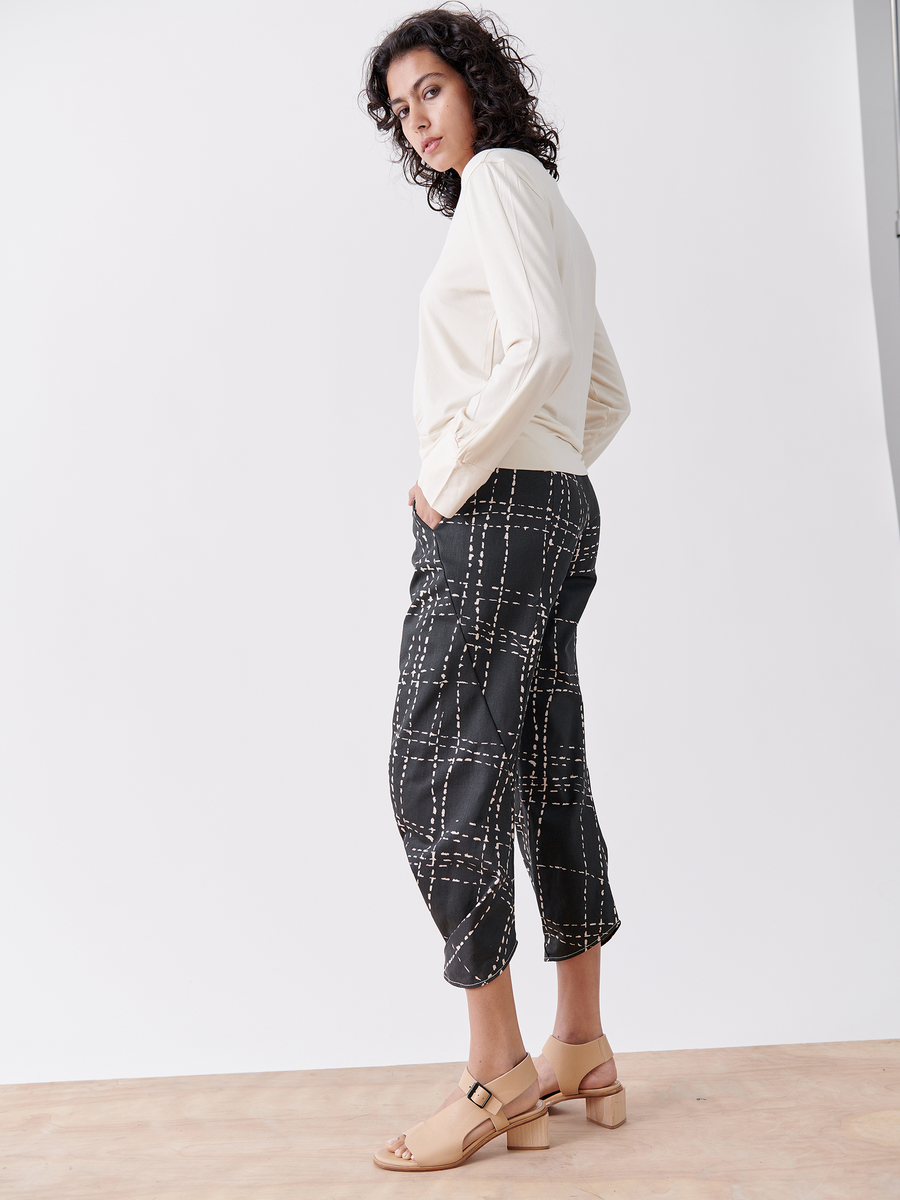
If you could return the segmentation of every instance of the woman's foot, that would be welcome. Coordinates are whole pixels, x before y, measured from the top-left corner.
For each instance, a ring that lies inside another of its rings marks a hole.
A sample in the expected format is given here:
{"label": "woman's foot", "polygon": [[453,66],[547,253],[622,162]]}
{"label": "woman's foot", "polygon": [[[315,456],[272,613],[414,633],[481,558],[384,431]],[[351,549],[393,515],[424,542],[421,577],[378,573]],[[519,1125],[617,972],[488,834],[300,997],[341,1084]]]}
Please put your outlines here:
{"label": "woman's foot", "polygon": [[[617,1075],[614,1057],[590,1071],[581,1081],[579,1090],[595,1089],[609,1086],[616,1082]],[[538,1073],[538,1084],[541,1097],[555,1094],[559,1089],[556,1073],[542,1053],[533,1059]],[[570,1044],[580,1044],[593,1039],[581,1037],[576,1041],[574,1037],[559,1038]]]}
{"label": "woman's foot", "polygon": [[[543,1090],[538,1080],[513,1100],[504,1105],[502,1110],[508,1119],[535,1107]],[[492,1121],[488,1119],[479,1124],[465,1136],[463,1143],[464,1148],[495,1128]],[[385,1143],[393,1151],[397,1157],[411,1160],[413,1156],[405,1144],[405,1135],[401,1134]],[[465,1094],[457,1086],[439,1107],[438,1112],[449,1106]],[[518,1064],[514,1062],[505,1067],[501,1067],[491,1078],[498,1078]]]}

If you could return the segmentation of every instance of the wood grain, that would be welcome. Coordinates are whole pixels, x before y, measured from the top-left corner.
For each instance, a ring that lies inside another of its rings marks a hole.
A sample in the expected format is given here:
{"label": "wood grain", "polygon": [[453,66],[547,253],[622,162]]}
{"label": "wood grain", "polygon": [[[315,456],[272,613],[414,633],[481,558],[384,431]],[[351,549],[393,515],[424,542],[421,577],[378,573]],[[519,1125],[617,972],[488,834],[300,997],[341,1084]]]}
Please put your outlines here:
{"label": "wood grain", "polygon": [[427,1115],[458,1080],[460,1064],[0,1086],[0,1196],[51,1200],[164,1197],[168,1200],[390,1200],[402,1195],[421,1200],[459,1196],[471,1200],[576,1200],[864,1200],[900,1197],[900,1041],[885,1041],[617,1054],[618,1075],[628,1088],[628,1121],[612,1131],[586,1121],[584,1104],[575,1101],[552,1110],[550,1149],[537,1154],[510,1153],[498,1137],[459,1169],[408,1178],[377,1170],[370,1157],[385,1138]]}

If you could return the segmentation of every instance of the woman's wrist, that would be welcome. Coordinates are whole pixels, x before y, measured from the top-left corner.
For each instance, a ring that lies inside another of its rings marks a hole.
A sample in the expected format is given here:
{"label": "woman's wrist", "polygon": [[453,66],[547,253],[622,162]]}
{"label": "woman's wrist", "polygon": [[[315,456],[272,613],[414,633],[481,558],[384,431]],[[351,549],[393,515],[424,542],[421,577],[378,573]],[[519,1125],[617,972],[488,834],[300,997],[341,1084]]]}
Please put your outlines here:
{"label": "woman's wrist", "polygon": [[408,504],[414,507],[415,512],[426,525],[433,529],[445,518],[429,504],[417,482],[409,492]]}

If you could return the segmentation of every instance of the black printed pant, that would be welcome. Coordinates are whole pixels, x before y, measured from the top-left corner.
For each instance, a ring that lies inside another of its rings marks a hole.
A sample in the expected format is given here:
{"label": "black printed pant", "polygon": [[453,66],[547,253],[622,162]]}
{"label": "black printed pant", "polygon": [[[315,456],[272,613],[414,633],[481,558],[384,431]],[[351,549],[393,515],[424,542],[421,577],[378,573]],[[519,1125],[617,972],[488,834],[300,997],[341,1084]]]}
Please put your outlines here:
{"label": "black printed pant", "polygon": [[479,987],[492,980],[507,966],[516,947],[513,894],[513,832],[515,827],[541,912],[547,961],[565,960],[609,939],[620,925],[607,879],[607,851],[595,812],[585,754],[583,712],[575,655],[576,626],[594,586],[600,522],[596,497],[587,476],[545,471],[498,469],[456,514],[432,530],[414,513],[415,550],[410,609],[404,622],[390,764],[392,802],[411,868],[445,943],[445,979],[458,987]]}

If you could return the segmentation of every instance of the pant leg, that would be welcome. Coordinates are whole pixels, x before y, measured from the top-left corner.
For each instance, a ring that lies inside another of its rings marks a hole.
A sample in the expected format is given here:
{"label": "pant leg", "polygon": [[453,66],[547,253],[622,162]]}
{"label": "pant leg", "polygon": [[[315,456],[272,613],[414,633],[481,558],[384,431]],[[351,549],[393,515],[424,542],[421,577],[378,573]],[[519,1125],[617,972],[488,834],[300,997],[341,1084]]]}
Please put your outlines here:
{"label": "pant leg", "polygon": [[516,813],[520,845],[536,894],[544,932],[546,961],[557,961],[571,957],[612,938],[620,923],[607,877],[607,848],[597,819],[586,758],[583,710],[576,658],[576,627],[596,582],[595,568],[600,528],[600,515],[593,489],[586,476],[582,482],[589,515],[544,633],[538,665],[528,702],[521,740],[521,800]]}
{"label": "pant leg", "polygon": [[453,518],[442,521],[434,532],[414,516],[416,543],[410,608],[404,626],[390,768],[393,807],[414,876],[445,941],[445,979],[459,987],[478,987],[501,974],[516,947],[513,907],[513,839],[520,787],[519,745],[531,686],[542,649],[544,634],[589,514],[584,493],[575,476],[552,472],[497,470]]}
{"label": "pant leg", "polygon": [[411,868],[431,914],[445,942],[445,979],[458,987],[479,987],[501,973],[516,948],[513,908],[512,771],[517,765],[500,739],[466,649],[465,638],[454,609],[434,532],[414,515],[415,546],[412,603],[404,623],[390,762],[391,793],[395,816]]}

